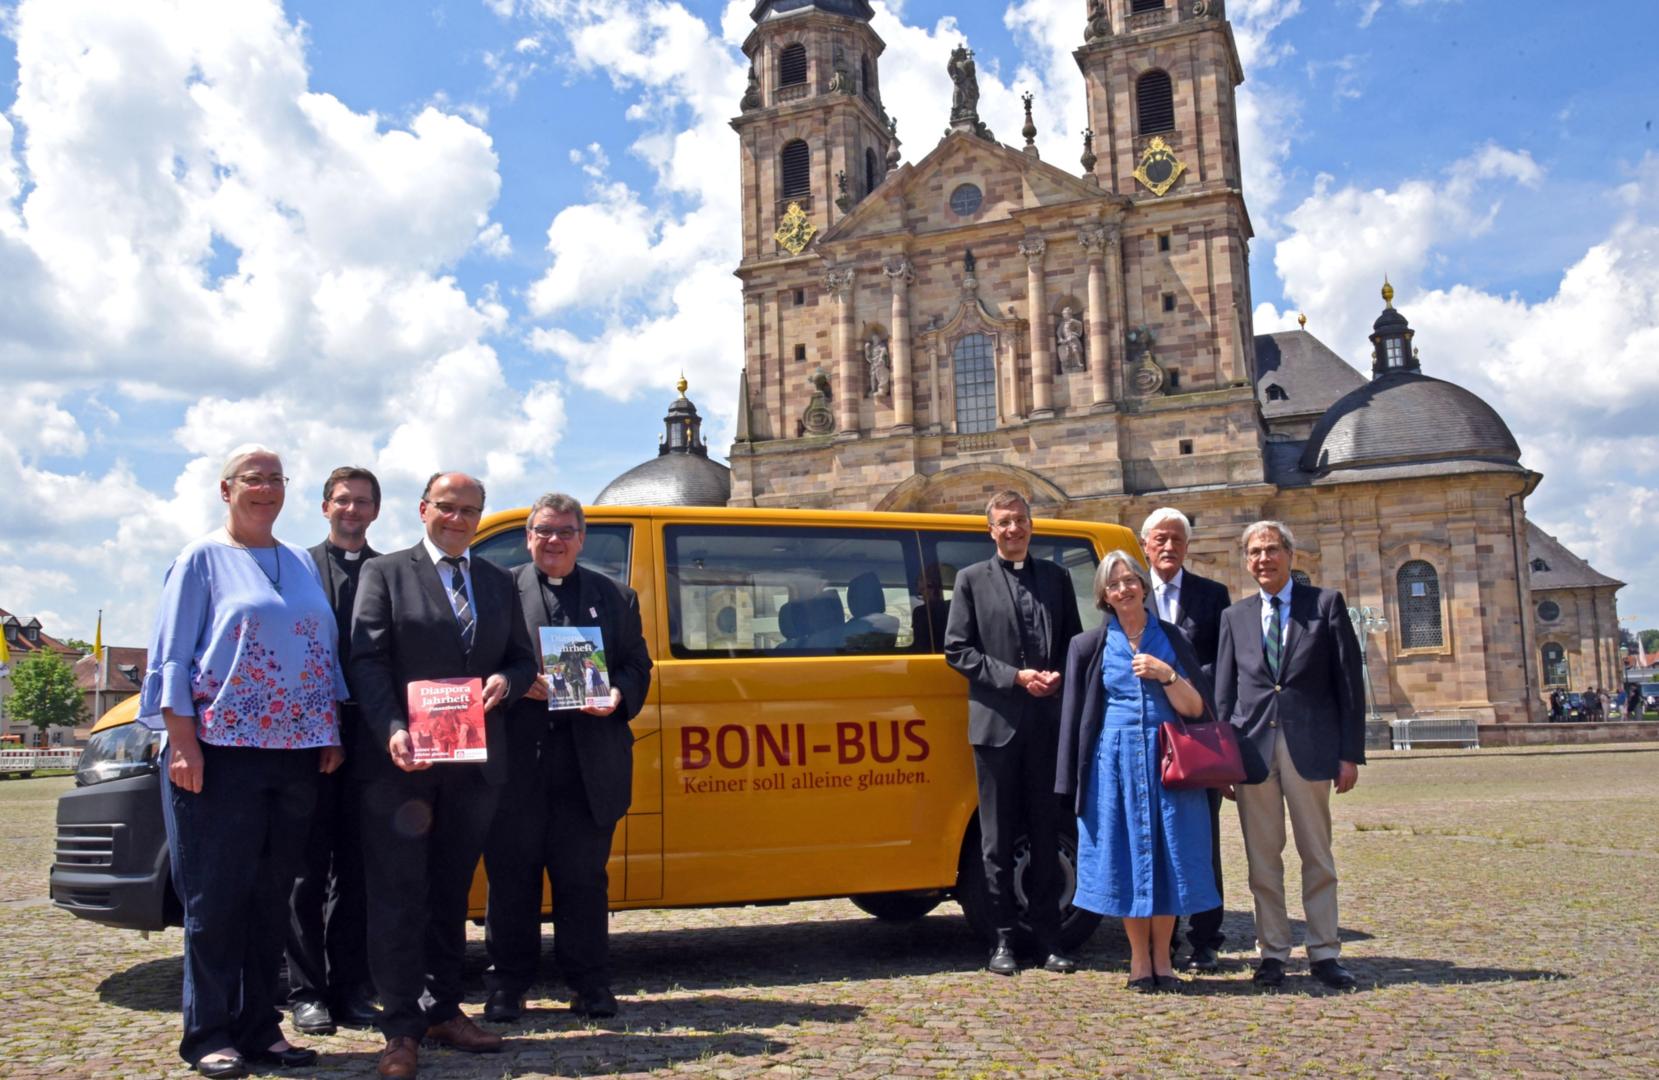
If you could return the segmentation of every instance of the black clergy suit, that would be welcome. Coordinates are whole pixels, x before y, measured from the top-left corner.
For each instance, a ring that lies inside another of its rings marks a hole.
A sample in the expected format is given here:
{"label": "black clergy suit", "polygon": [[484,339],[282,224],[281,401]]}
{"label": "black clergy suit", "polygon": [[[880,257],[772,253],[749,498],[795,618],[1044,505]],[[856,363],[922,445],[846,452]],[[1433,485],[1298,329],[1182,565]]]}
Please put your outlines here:
{"label": "black clergy suit", "polygon": [[[372,996],[366,946],[366,895],[354,763],[372,750],[354,700],[339,705],[341,743],[347,752],[344,766],[319,778],[317,806],[312,818],[303,868],[291,891],[286,956],[290,1004],[320,1003],[334,1009]],[[326,541],[309,549],[337,622],[340,666],[350,680],[350,617],[361,567],[380,554],[367,546],[355,553],[348,553]]]}
{"label": "black clergy suit", "polygon": [[541,626],[595,626],[601,630],[610,685],[621,693],[621,705],[607,717],[572,709],[550,710],[546,701],[523,698],[511,708],[509,775],[485,851],[490,890],[486,929],[492,967],[485,978],[491,990],[522,996],[535,979],[541,949],[540,906],[544,867],[552,886],[555,960],[569,988],[583,995],[609,988],[607,863],[615,827],[631,803],[633,737],[629,723],[642,709],[649,691],[652,662],[643,634],[637,594],[606,576],[578,565],[565,580],[565,606],[533,562],[516,567],[513,574],[528,634],[537,642]]}
{"label": "black clergy suit", "polygon": [[[1207,680],[1213,680],[1222,613],[1231,605],[1230,592],[1224,584],[1201,576],[1183,567],[1179,577],[1174,625],[1190,645]],[[1217,951],[1226,940],[1220,929],[1224,919],[1224,904],[1208,911],[1196,913],[1189,917],[1187,939],[1194,948],[1204,947]],[[1220,835],[1220,808],[1223,800],[1219,790],[1212,788],[1207,791],[1211,820],[1212,864],[1218,894],[1222,892],[1223,876]]]}
{"label": "black clergy suit", "polygon": [[1011,934],[1019,921],[1013,884],[1014,847],[1021,834],[1029,837],[1031,857],[1026,888],[1029,924],[1041,952],[1058,952],[1060,878],[1058,857],[1059,803],[1054,788],[1062,690],[1039,699],[1015,682],[1019,669],[1061,671],[1071,639],[1082,631],[1075,592],[1069,573],[1053,561],[1027,557],[1021,570],[996,556],[960,570],[955,579],[944,644],[946,661],[969,680],[968,733],[975,760],[983,857],[993,915],[1000,938]]}
{"label": "black clergy suit", "polygon": [[[476,627],[471,650],[466,649],[444,585],[424,543],[373,560],[363,568],[353,615],[350,684],[374,748],[358,766],[369,901],[370,964],[383,1007],[382,1030],[388,1039],[398,1036],[421,1038],[429,1027],[459,1014],[468,891],[508,767],[507,705],[520,697],[535,678],[537,663],[510,573],[483,559],[469,560]],[[445,763],[406,773],[391,760],[388,744],[394,732],[407,730],[406,687],[415,680],[475,676],[485,680],[499,672],[509,683],[505,700],[486,715],[487,762]],[[432,1005],[422,1010],[422,992],[431,993]]]}

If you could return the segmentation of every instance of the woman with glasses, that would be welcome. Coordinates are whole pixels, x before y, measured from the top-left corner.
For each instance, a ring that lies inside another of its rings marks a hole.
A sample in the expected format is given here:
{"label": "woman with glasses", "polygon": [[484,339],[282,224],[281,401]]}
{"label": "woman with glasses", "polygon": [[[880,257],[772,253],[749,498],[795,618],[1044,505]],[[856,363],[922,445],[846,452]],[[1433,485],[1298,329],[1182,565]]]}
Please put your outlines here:
{"label": "woman with glasses", "polygon": [[1131,953],[1128,988],[1143,993],[1176,990],[1183,984],[1172,969],[1170,947],[1175,918],[1220,906],[1211,860],[1208,801],[1204,790],[1167,790],[1162,786],[1158,730],[1177,715],[1193,719],[1204,715],[1211,691],[1191,646],[1176,628],[1156,618],[1149,609],[1150,581],[1138,560],[1125,550],[1107,553],[1094,577],[1095,606],[1109,613],[1101,626],[1072,639],[1064,679],[1056,791],[1073,800],[1078,826],[1076,907],[1122,918]]}
{"label": "woman with glasses", "polygon": [[276,453],[252,444],[231,452],[223,467],[218,491],[228,510],[224,526],[186,546],[166,572],[140,707],[140,721],[166,732],[161,792],[174,886],[184,906],[183,1036],[179,1054],[205,1077],[245,1077],[253,1066],[309,1066],[317,1053],[291,1045],[280,1030],[278,971],[286,931],[288,891],[299,868],[320,772],[331,772],[343,762],[335,702],[348,697],[336,656],[337,625],[309,553],[273,538],[273,525],[283,506],[287,481]]}

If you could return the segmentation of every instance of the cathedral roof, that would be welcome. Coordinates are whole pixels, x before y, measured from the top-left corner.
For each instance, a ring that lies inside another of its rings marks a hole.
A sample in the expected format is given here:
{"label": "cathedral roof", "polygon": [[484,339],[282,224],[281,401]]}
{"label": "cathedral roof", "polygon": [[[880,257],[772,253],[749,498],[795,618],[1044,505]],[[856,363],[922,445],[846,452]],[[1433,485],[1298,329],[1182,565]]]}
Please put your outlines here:
{"label": "cathedral roof", "polygon": [[1611,586],[1619,587],[1626,584],[1599,572],[1535,524],[1529,521],[1527,527],[1527,554],[1531,563],[1530,586],[1533,591],[1554,589]]}
{"label": "cathedral roof", "polygon": [[1519,468],[1520,449],[1508,427],[1495,410],[1476,395],[1460,386],[1413,371],[1402,371],[1377,378],[1341,397],[1315,425],[1299,463],[1304,471],[1322,473],[1334,470],[1394,464],[1469,460]]}
{"label": "cathedral roof", "polygon": [[678,386],[681,395],[670,406],[664,419],[665,433],[660,438],[658,455],[624,472],[607,485],[593,501],[594,505],[664,506],[723,506],[729,501],[731,489],[730,468],[708,459],[706,445],[700,435],[700,418],[693,403],[685,396],[687,384],[682,376]]}
{"label": "cathedral roof", "polygon": [[1270,421],[1298,415],[1323,413],[1346,393],[1365,385],[1365,377],[1310,333],[1300,330],[1260,335],[1255,338],[1257,362],[1256,391],[1264,417]]}
{"label": "cathedral roof", "polygon": [[804,10],[814,10],[866,20],[873,18],[873,10],[867,0],[759,0],[752,9],[751,18],[757,24],[767,19],[777,18]]}

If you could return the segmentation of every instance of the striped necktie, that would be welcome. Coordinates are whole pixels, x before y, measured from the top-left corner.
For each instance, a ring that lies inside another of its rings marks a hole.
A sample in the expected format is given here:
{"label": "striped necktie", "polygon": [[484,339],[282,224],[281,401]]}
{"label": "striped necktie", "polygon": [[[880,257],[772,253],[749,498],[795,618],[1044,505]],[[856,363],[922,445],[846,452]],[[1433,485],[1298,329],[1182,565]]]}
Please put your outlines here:
{"label": "striped necktie", "polygon": [[1264,644],[1264,650],[1269,670],[1276,680],[1279,676],[1281,657],[1282,624],[1281,617],[1281,600],[1279,596],[1272,596],[1270,600],[1272,611]]}
{"label": "striped necktie", "polygon": [[464,556],[445,556],[442,561],[451,565],[452,572],[450,582],[450,600],[455,611],[464,651],[470,652],[474,641],[476,629],[476,620],[468,600],[465,579],[461,570],[466,560]]}

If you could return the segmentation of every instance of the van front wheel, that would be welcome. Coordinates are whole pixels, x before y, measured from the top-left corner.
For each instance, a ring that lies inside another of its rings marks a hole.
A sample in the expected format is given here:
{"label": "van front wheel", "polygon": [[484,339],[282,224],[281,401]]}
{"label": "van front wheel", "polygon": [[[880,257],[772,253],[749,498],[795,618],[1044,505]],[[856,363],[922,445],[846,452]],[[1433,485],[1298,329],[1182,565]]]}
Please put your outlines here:
{"label": "van front wheel", "polygon": [[851,902],[862,911],[880,920],[894,922],[910,922],[924,917],[942,902],[944,894],[935,890],[862,894],[850,897]]}
{"label": "van front wheel", "polygon": [[[968,831],[961,850],[955,895],[972,930],[988,943],[993,941],[997,931],[984,872],[980,836],[976,822]],[[1061,919],[1059,948],[1066,953],[1075,952],[1086,943],[1101,921],[1101,915],[1075,907],[1073,903],[1077,879],[1075,834],[1068,828],[1062,831],[1058,842],[1061,878]],[[1027,898],[1025,877],[1029,864],[1029,845],[1022,835],[1015,845],[1014,891],[1019,913],[1018,930],[1022,938],[1030,939],[1030,928],[1025,913]]]}

